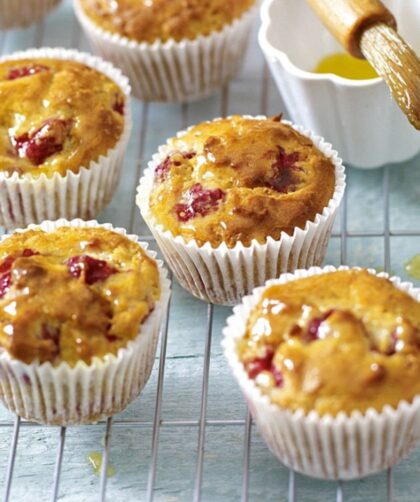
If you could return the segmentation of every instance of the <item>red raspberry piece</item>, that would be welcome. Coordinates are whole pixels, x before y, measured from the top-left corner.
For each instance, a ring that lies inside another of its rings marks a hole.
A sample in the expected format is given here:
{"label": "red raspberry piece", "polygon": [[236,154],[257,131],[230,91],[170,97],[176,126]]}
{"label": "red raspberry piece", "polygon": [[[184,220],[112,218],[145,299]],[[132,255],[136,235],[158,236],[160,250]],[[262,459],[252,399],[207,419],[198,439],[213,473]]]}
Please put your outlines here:
{"label": "red raspberry piece", "polygon": [[171,158],[172,157],[168,156],[156,167],[155,172],[155,177],[157,181],[162,182],[166,180],[168,172],[169,172],[171,164]]}
{"label": "red raspberry piece", "polygon": [[188,152],[183,152],[182,155],[184,159],[190,160],[196,156],[196,152],[192,151]]}
{"label": "red raspberry piece", "polygon": [[273,365],[272,364],[271,371],[271,372],[273,376],[277,387],[282,387],[284,383],[284,378],[282,372],[279,370]]}
{"label": "red raspberry piece", "polygon": [[192,207],[187,204],[183,203],[178,203],[174,208],[177,215],[178,220],[182,222],[186,222],[195,217],[196,215],[192,208]]}
{"label": "red raspberry piece", "polygon": [[265,356],[255,359],[247,364],[247,371],[250,378],[254,379],[263,371],[270,371],[272,366],[272,362],[274,354],[273,350],[269,347],[266,352]]}
{"label": "red raspberry piece", "polygon": [[31,249],[25,248],[27,249],[24,249],[21,256],[24,257],[30,257],[35,255],[39,255],[39,253]]}
{"label": "red raspberry piece", "polygon": [[51,352],[52,357],[56,357],[59,353],[60,332],[59,328],[50,325],[44,322],[41,327],[41,338],[42,340],[50,342]]}
{"label": "red raspberry piece", "polygon": [[331,316],[334,310],[329,310],[319,317],[314,318],[310,321],[304,339],[309,342],[315,341],[319,339],[319,329],[322,323]]}
{"label": "red raspberry piece", "polygon": [[[167,175],[169,171],[171,166],[171,161],[176,166],[180,166],[182,162],[178,161],[173,161],[172,155],[167,156],[155,169],[155,177],[157,181],[162,182],[167,179]],[[188,152],[175,152],[180,154],[184,159],[189,160],[195,157],[196,153],[197,152],[192,151]]]}
{"label": "red raspberry piece", "polygon": [[31,134],[27,132],[17,137],[13,138],[13,143],[18,154],[22,157],[26,156],[30,161],[37,165],[41,164],[50,156],[61,151],[69,130],[73,122],[71,119],[48,119],[35,131]]}
{"label": "red raspberry piece", "polygon": [[10,288],[12,283],[12,273],[10,269],[8,272],[3,273],[0,277],[0,298],[3,298]]}
{"label": "red raspberry piece", "polygon": [[204,216],[216,209],[220,201],[225,198],[225,193],[220,189],[206,189],[199,183],[195,183],[184,195],[185,202],[175,205],[174,209],[180,221],[185,222],[199,215]]}
{"label": "red raspberry piece", "polygon": [[49,69],[47,66],[39,64],[34,64],[32,65],[27,65],[19,67],[13,68],[9,71],[7,78],[9,80],[13,80],[29,76],[31,76],[44,71],[48,71]]}
{"label": "red raspberry piece", "polygon": [[0,299],[7,293],[10,288],[12,284],[12,267],[15,261],[19,257],[29,257],[40,254],[30,249],[24,249],[20,255],[14,256],[8,256],[0,265]]}
{"label": "red raspberry piece", "polygon": [[272,166],[274,173],[268,183],[269,187],[281,193],[287,193],[293,189],[297,181],[296,172],[299,168],[295,164],[299,159],[299,155],[296,151],[290,154],[286,154],[285,150],[282,147],[278,146],[278,151],[276,159]]}
{"label": "red raspberry piece", "polygon": [[285,169],[296,168],[295,164],[299,159],[299,153],[295,152],[288,154],[285,151],[281,146],[278,146],[278,151],[276,160],[273,166],[278,169]]}
{"label": "red raspberry piece", "polygon": [[0,265],[0,274],[2,274],[10,271],[14,262],[16,258],[13,256],[8,256]]}
{"label": "red raspberry piece", "polygon": [[78,256],[74,256],[67,261],[67,265],[70,273],[74,278],[79,278],[83,272],[85,283],[91,285],[99,281],[106,280],[109,276],[118,272],[118,270],[111,266],[105,261],[96,259],[87,255],[82,255]]}
{"label": "red raspberry piece", "polygon": [[117,98],[117,99],[113,106],[113,110],[118,113],[122,115],[124,115],[124,111],[125,105],[124,100],[121,98]]}
{"label": "red raspberry piece", "polygon": [[274,352],[271,348],[267,348],[265,356],[256,359],[252,361],[247,364],[247,370],[249,378],[255,379],[261,372],[266,371],[270,371],[272,374],[277,388],[278,387],[282,387],[284,383],[284,378],[282,372],[276,368],[276,367],[273,363]]}

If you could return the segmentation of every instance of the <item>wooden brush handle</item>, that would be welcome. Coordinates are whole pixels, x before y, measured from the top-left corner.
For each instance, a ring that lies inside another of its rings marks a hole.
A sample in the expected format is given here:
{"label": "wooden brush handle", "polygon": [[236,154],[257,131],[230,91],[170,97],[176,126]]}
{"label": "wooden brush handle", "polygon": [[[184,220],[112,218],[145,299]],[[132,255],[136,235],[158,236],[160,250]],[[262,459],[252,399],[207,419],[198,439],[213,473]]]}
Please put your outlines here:
{"label": "wooden brush handle", "polygon": [[390,11],[378,0],[307,0],[308,2],[328,29],[348,52],[357,57],[363,57],[360,48],[360,42],[363,32],[370,26],[379,23],[383,23],[396,28],[396,20]]}

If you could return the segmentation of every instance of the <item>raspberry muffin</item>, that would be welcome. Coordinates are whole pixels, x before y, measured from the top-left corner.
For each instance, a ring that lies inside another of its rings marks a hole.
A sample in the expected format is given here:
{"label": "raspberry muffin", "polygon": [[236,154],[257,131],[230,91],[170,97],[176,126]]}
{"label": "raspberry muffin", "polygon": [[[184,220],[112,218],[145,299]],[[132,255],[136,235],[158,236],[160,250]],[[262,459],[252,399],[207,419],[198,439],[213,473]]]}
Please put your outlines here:
{"label": "raspberry muffin", "polygon": [[420,291],[396,278],[389,280],[386,275],[360,269],[335,269],[329,267],[288,274],[258,289],[238,307],[225,330],[226,355],[244,392],[261,433],[275,454],[286,464],[309,475],[326,478],[343,479],[364,476],[391,466],[405,456],[419,439],[418,424],[420,408]]}
{"label": "raspberry muffin", "polygon": [[62,1],[60,0],[0,0],[0,29],[22,28],[30,25],[42,19]]}
{"label": "raspberry muffin", "polygon": [[118,0],[111,3],[105,0],[75,0],[74,4],[77,15],[96,52],[121,67],[131,80],[134,95],[140,99],[151,101],[188,101],[197,99],[212,93],[236,75],[240,69],[245,52],[256,0],[189,0],[155,0],[151,2],[144,0]]}
{"label": "raspberry muffin", "polygon": [[140,184],[138,202],[143,216],[156,238],[167,260],[181,284],[196,296],[215,303],[234,304],[267,279],[278,276],[281,272],[322,263],[332,223],[344,189],[343,167],[333,151],[319,138],[299,132],[297,128],[275,117],[271,119],[235,116],[197,125],[169,140],[155,157]]}
{"label": "raspberry muffin", "polygon": [[230,24],[253,6],[255,0],[192,0],[188,2],[181,0],[156,0],[152,2],[133,0],[118,0],[115,5],[110,5],[107,0],[81,0],[80,2],[85,12],[97,25],[106,30],[139,42],[152,43],[156,41],[166,42],[171,39],[177,42],[187,39],[193,40],[200,36],[207,36],[214,32],[221,31],[225,26]]}
{"label": "raspberry muffin", "polygon": [[2,313],[0,321],[0,397],[7,407],[24,418],[42,423],[63,425],[92,422],[121,411],[137,396],[147,382],[153,365],[161,317],[170,292],[165,273],[149,252],[132,237],[122,231],[76,220],[69,222],[62,220],[56,224],[50,222],[13,235],[4,239],[0,245],[0,308]]}
{"label": "raspberry muffin", "polygon": [[78,216],[86,218],[96,215],[110,199],[116,187],[122,159],[131,125],[129,106],[129,87],[120,73],[109,65],[96,58],[73,51],[41,49],[9,56],[0,61],[0,91],[2,95],[0,106],[0,224],[9,228],[41,221],[47,217]]}

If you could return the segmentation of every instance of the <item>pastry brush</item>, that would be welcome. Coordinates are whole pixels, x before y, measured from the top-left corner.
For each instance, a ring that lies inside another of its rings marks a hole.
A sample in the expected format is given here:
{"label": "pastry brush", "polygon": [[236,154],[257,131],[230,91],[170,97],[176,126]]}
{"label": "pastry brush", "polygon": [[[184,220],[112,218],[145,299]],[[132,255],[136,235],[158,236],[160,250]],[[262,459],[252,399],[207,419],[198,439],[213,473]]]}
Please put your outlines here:
{"label": "pastry brush", "polygon": [[388,85],[396,101],[411,123],[416,129],[420,131],[420,61],[415,52],[397,32],[397,23],[392,13],[378,0],[307,0],[324,24],[346,50],[355,57],[366,58]]}

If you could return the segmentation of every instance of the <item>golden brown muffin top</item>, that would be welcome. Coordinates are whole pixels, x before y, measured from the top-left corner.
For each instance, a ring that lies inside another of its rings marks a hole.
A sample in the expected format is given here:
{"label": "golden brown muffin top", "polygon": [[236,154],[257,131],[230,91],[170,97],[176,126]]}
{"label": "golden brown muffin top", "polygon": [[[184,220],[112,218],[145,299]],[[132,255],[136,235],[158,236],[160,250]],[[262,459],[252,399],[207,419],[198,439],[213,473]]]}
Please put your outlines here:
{"label": "golden brown muffin top", "polygon": [[115,232],[100,228],[80,228],[62,227],[53,232],[34,230],[14,234],[0,245],[0,345],[13,357],[27,363],[36,362],[43,363],[48,361],[55,365],[65,361],[73,367],[79,360],[89,364],[94,356],[101,358],[110,353],[115,354],[138,335],[140,326],[152,311],[160,295],[159,271],[156,262],[147,256],[140,245]]}
{"label": "golden brown muffin top", "polygon": [[263,244],[269,235],[277,240],[283,231],[292,235],[296,227],[302,228],[327,206],[334,193],[335,185],[335,166],[314,145],[312,141],[276,118],[270,120],[256,119],[235,116],[197,125],[181,136],[170,140],[168,156],[156,167],[154,183],[150,198],[150,211],[156,221],[176,236],[180,235],[187,240],[195,239],[200,246],[209,241],[214,248],[224,242],[231,248],[239,241],[248,246],[254,239]]}
{"label": "golden brown muffin top", "polygon": [[86,167],[116,145],[122,133],[124,125],[124,95],[118,85],[105,75],[83,64],[72,61],[53,59],[24,59],[0,62],[0,170],[9,174],[16,172],[20,175],[27,174],[37,177],[43,172],[50,177],[56,172],[65,175],[67,171],[78,172],[81,167]]}
{"label": "golden brown muffin top", "polygon": [[133,40],[151,43],[158,40],[164,42],[170,39],[177,41],[184,39],[194,39],[201,35],[206,36],[213,32],[222,30],[224,26],[230,24],[238,18],[254,4],[256,0],[112,0],[80,0],[85,13],[98,25],[105,30],[116,33]]}
{"label": "golden brown muffin top", "polygon": [[364,270],[357,270],[327,273],[268,287],[250,314],[245,335],[238,343],[239,356],[250,376],[264,393],[269,395],[273,403],[292,411],[302,409],[307,413],[315,410],[319,415],[345,413],[349,415],[356,409],[363,413],[370,407],[380,411],[386,404],[396,408],[401,400],[412,401],[420,392],[420,303],[394,286],[389,280],[375,276]]}

